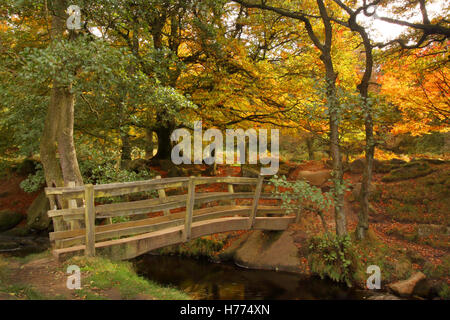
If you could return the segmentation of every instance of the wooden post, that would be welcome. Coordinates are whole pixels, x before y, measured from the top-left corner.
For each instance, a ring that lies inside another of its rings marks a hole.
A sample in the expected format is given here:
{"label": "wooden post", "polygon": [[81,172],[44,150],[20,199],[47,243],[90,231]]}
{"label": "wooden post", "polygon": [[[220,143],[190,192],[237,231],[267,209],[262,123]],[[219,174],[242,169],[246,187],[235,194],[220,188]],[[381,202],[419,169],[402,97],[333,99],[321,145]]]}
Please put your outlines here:
{"label": "wooden post", "polygon": [[[164,203],[166,198],[166,194],[164,189],[159,189],[158,192],[159,198],[161,203]],[[170,214],[170,210],[169,209],[165,209],[164,212],[164,216],[166,216]],[[156,179],[162,179],[162,177],[161,176],[157,176]]]}
{"label": "wooden post", "polygon": [[184,240],[185,242],[190,240],[191,234],[191,228],[193,212],[195,199],[195,177],[191,176],[189,180],[188,192],[186,204],[185,229],[184,227]]}
{"label": "wooden post", "polygon": [[[228,192],[232,194],[234,193],[234,189],[233,184],[229,183],[228,186]],[[234,200],[230,200],[230,205],[236,205],[236,201]]]}
{"label": "wooden post", "polygon": [[[70,222],[70,230],[75,230],[80,229],[82,228],[80,222],[81,221],[75,220],[71,221]],[[78,201],[74,199],[70,199],[68,203],[69,209],[75,209],[78,207],[77,202]],[[75,181],[70,181],[67,186],[72,188],[76,186],[76,185]]]}
{"label": "wooden post", "polygon": [[249,223],[248,228],[250,229],[254,227],[254,225],[256,217],[258,204],[261,193],[264,178],[261,174],[260,176],[259,174],[257,183],[251,211],[249,219]]}
{"label": "wooden post", "polygon": [[89,257],[95,256],[95,212],[94,191],[94,187],[91,183],[85,186],[85,224],[86,232],[85,251],[85,255]]}
{"label": "wooden post", "polygon": [[[55,232],[61,231],[65,231],[64,225],[65,227],[65,225],[62,217],[55,217],[51,218],[53,222],[53,227]],[[47,195],[50,205],[50,210],[55,210],[59,209],[57,205],[57,200],[55,195]],[[61,248],[61,242],[60,240],[56,240],[53,246],[57,249]]]}

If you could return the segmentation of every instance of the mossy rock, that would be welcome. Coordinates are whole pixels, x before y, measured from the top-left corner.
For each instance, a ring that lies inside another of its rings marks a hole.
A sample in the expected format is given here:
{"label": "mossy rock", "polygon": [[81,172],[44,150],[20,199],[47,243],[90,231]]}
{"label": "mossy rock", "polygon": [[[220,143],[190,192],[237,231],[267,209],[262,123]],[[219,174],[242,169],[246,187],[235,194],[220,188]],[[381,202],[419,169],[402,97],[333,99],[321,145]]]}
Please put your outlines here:
{"label": "mossy rock", "polygon": [[41,192],[38,196],[33,202],[30,206],[27,211],[27,225],[30,229],[41,230],[45,230],[49,228],[50,223],[50,219],[47,213],[50,208],[48,199],[46,197],[44,192]]}
{"label": "mossy rock", "polygon": [[363,173],[364,168],[365,164],[365,163],[364,159],[356,159],[356,160],[350,163],[349,166],[350,172],[354,174],[358,174]]}
{"label": "mossy rock", "polygon": [[382,182],[392,182],[413,179],[426,176],[432,173],[433,169],[429,165],[428,163],[424,162],[411,162],[401,166],[400,168],[392,170],[391,172],[382,178]]}
{"label": "mossy rock", "polygon": [[21,222],[23,218],[22,214],[16,212],[8,211],[0,211],[0,232],[8,230],[13,228]]}

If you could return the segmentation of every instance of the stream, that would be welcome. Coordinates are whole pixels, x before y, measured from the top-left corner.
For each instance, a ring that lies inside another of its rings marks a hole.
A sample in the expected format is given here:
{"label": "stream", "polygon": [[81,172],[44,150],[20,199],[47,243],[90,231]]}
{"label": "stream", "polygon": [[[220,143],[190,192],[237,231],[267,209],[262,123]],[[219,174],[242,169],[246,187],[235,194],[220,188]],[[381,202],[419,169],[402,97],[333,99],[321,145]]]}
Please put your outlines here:
{"label": "stream", "polygon": [[204,259],[196,259],[173,256],[145,255],[135,260],[136,269],[141,276],[160,284],[175,287],[191,295],[194,299],[211,300],[324,300],[332,299],[343,300],[365,299],[371,295],[366,291],[350,289],[345,286],[339,285],[331,281],[308,277],[293,273],[259,270],[251,270],[239,267],[231,263],[214,263]]}

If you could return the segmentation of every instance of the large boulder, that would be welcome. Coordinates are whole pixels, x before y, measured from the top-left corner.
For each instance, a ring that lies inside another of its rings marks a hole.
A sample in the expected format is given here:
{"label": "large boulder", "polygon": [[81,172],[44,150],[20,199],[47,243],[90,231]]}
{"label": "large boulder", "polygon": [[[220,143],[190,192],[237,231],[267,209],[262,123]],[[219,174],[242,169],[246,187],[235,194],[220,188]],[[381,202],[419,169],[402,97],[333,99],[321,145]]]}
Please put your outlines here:
{"label": "large boulder", "polygon": [[363,173],[365,163],[364,159],[356,159],[356,160],[350,163],[349,166],[350,172],[354,174],[359,174]]}
{"label": "large boulder", "polygon": [[0,211],[0,232],[8,230],[13,228],[21,222],[23,218],[23,215],[19,213],[11,211],[5,210],[4,211]]}
{"label": "large boulder", "polygon": [[324,170],[320,171],[297,171],[293,179],[304,180],[313,186],[320,187],[324,185],[326,183],[332,178],[332,172],[329,170]]}
{"label": "large boulder", "polygon": [[299,272],[300,260],[298,256],[298,249],[293,239],[292,232],[288,231],[280,232],[255,231],[246,238],[234,252],[234,261],[239,265],[247,268],[283,271],[292,272]]}
{"label": "large boulder", "polygon": [[27,211],[27,227],[37,230],[47,230],[50,224],[50,219],[47,213],[49,209],[49,202],[46,197],[44,192],[41,192],[38,196],[33,202],[30,206]]}
{"label": "large boulder", "polygon": [[400,281],[390,284],[386,287],[390,290],[397,295],[398,295],[402,297],[408,297],[412,295],[417,284],[421,281],[426,279],[426,276],[422,272],[418,272],[414,274],[407,280]]}

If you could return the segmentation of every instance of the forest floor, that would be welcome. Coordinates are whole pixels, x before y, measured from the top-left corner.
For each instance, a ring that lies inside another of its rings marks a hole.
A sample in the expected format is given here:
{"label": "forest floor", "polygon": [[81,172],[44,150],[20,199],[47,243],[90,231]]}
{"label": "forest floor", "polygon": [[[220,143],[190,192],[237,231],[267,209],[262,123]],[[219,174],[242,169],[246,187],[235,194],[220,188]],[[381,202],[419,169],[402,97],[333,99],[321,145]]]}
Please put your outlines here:
{"label": "forest floor", "polygon": [[[126,300],[181,300],[191,299],[188,295],[176,289],[162,286],[138,276],[133,269],[131,263],[123,262],[114,262],[101,258],[83,258],[75,257],[61,264],[51,257],[50,251],[41,253],[21,258],[4,257],[0,255],[0,300]],[[67,284],[70,274],[66,273],[70,265],[77,265],[80,269],[81,288],[76,290],[69,289]]]}

